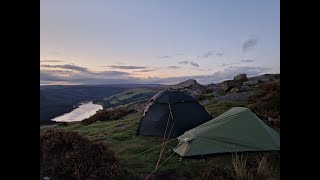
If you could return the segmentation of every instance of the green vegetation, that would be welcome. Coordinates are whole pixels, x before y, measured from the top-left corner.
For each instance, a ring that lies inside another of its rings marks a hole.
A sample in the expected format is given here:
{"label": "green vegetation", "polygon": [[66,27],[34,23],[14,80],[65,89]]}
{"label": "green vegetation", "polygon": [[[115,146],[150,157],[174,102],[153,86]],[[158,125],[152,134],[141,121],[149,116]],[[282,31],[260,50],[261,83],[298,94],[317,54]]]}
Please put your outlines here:
{"label": "green vegetation", "polygon": [[100,104],[102,103],[105,108],[110,108],[114,107],[123,106],[127,105],[133,102],[141,101],[150,99],[150,98],[158,92],[160,91],[148,88],[135,88],[133,89],[129,89],[121,92],[112,96],[107,97],[103,99],[103,100],[99,102]]}
{"label": "green vegetation", "polygon": [[203,94],[205,97],[210,98],[214,97],[214,93],[212,91],[211,93],[207,93]]}
{"label": "green vegetation", "polygon": [[[159,151],[160,147],[155,149],[140,156],[135,157],[130,159],[130,157],[135,155],[150,148],[158,145],[162,143],[162,138],[154,137],[136,136],[136,130],[138,129],[139,121],[139,115],[136,113],[127,116],[119,120],[115,121],[106,121],[96,122],[86,126],[79,124],[70,125],[70,126],[59,127],[57,128],[69,131],[75,131],[81,134],[86,136],[94,142],[105,142],[108,146],[112,148],[123,167],[125,167],[129,174],[138,175],[138,174],[149,173],[153,170],[156,162],[159,155]],[[177,141],[173,141],[167,145],[168,148],[172,148],[176,146]],[[171,158],[166,164],[173,163],[174,159],[175,158]],[[170,169],[172,166],[166,167],[164,166],[163,170]],[[178,167],[176,163],[174,167]]]}
{"label": "green vegetation", "polygon": [[247,103],[245,102],[238,102],[228,101],[222,102],[215,100],[211,100],[205,107],[210,114],[214,117],[216,117],[221,114],[233,107],[245,107]]}
{"label": "green vegetation", "polygon": [[199,94],[195,95],[195,98],[199,101],[205,100],[206,99],[210,99],[215,97],[214,93],[210,92],[212,93]]}
{"label": "green vegetation", "polygon": [[[126,177],[136,178],[141,176],[145,177],[153,171],[159,156],[160,147],[155,146],[161,145],[163,139],[159,137],[141,136],[137,136],[136,133],[139,125],[140,115],[137,113],[133,113],[115,121],[105,121],[95,122],[89,125],[85,126],[80,123],[64,126],[52,127],[54,128],[77,132],[87,137],[94,142],[104,142],[111,150],[115,152],[115,155],[118,160],[120,165],[126,172]],[[155,174],[155,176],[168,173],[176,175],[181,179],[236,179],[235,173],[236,169],[233,164],[232,155],[230,154],[210,155],[203,157],[182,158],[175,153],[167,162],[163,164]],[[253,163],[261,155],[266,155],[273,159],[274,165],[270,176],[277,179],[279,175],[279,167],[280,161],[278,152],[266,152],[264,153],[247,153],[247,161],[250,166],[247,168],[255,168],[259,166]],[[247,102],[220,102],[212,100],[206,105],[206,109],[211,113],[217,116],[234,106],[247,106]],[[169,150],[174,148],[178,142],[176,139],[167,144],[161,163],[162,162],[173,153]],[[153,149],[138,156],[138,154],[154,147],[156,148]]]}
{"label": "green vegetation", "polygon": [[[158,159],[163,138],[159,137],[143,136],[136,135],[141,116],[140,113],[129,112],[127,108],[136,103],[146,101],[161,89],[143,88],[137,88],[135,87],[106,98],[104,97],[96,102],[110,109],[102,111],[93,116],[88,123],[84,122],[62,123],[49,126],[44,126],[40,127],[41,134],[49,129],[57,129],[64,130],[68,132],[76,132],[89,139],[91,143],[103,143],[108,151],[113,152],[117,163],[121,168],[121,179],[145,179],[155,168]],[[183,179],[224,179],[241,180],[245,179],[249,180],[258,179],[280,179],[280,152],[249,152],[251,153],[225,154],[221,154],[207,155],[199,157],[191,157],[181,158],[179,155],[175,154],[155,172],[151,179]],[[233,107],[248,107],[273,128],[279,132],[281,127],[269,123],[270,118],[279,118],[278,123],[280,123],[280,80],[276,80],[268,83],[262,83],[254,87],[250,87],[250,91],[258,92],[247,101],[219,101],[212,98],[229,94],[226,92],[212,92],[210,89],[196,98],[206,100],[205,107],[210,114],[214,117],[218,116]],[[165,149],[161,163],[172,154],[172,150],[179,142],[174,139],[170,139]],[[48,98],[43,96],[40,93],[40,98]]]}
{"label": "green vegetation", "polygon": [[122,108],[111,109],[107,109],[98,111],[97,113],[92,116],[81,121],[81,124],[86,125],[88,125],[94,122],[99,121],[116,120],[121,118],[127,115],[134,112],[134,110],[130,110],[126,108],[120,107]]}
{"label": "green vegetation", "polygon": [[129,99],[138,94],[143,94],[151,92],[154,92],[154,90],[147,89],[143,88],[134,88],[136,89],[132,89],[126,90],[122,92],[112,96],[106,98],[103,100],[117,99],[118,101],[122,101],[128,99]]}

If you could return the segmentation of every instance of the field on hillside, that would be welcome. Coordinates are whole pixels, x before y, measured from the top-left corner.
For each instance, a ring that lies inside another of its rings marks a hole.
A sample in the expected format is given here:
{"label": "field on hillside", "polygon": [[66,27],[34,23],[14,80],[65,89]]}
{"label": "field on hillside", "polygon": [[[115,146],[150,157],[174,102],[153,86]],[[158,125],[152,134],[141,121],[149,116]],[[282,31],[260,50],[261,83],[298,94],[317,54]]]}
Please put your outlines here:
{"label": "field on hillside", "polygon": [[107,97],[102,100],[101,100],[96,103],[103,105],[104,108],[111,108],[115,107],[128,105],[134,103],[136,103],[140,101],[145,101],[149,99],[158,92],[161,90],[149,88],[132,88],[134,89],[129,89],[121,92],[117,94]]}
{"label": "field on hillside", "polygon": [[[148,175],[153,171],[158,160],[160,147],[155,147],[162,143],[162,138],[158,137],[152,137],[136,135],[136,132],[139,126],[140,114],[136,113],[132,113],[118,120],[112,121],[104,121],[96,122],[87,126],[84,126],[79,123],[62,126],[52,127],[54,128],[78,132],[95,142],[104,142],[114,151],[116,156],[119,160],[122,167],[126,170],[127,174],[125,176],[131,179]],[[202,157],[182,158],[175,153],[167,162],[163,164],[155,174],[159,177],[164,176],[168,179],[200,179],[212,177],[212,173],[217,177],[224,177],[235,171],[232,162],[232,154],[219,154]],[[248,163],[252,163],[258,157],[266,155],[274,165],[271,171],[273,179],[279,179],[280,169],[280,152],[262,152],[260,153],[243,153],[247,158]],[[217,116],[234,106],[246,106],[248,102],[219,102],[215,100],[211,100],[205,107],[212,115]],[[176,139],[167,144],[164,157],[162,161],[171,155],[173,153],[169,150],[172,149],[179,143]],[[138,154],[154,147],[155,148],[143,154],[139,155]]]}

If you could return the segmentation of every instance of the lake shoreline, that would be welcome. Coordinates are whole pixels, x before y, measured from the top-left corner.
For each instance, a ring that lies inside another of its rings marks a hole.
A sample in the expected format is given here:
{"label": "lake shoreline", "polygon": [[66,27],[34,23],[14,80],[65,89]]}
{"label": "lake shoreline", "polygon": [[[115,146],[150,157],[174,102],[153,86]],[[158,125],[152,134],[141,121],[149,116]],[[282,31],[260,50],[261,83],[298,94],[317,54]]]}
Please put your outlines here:
{"label": "lake shoreline", "polygon": [[65,123],[74,122],[80,122],[83,120],[92,116],[100,110],[103,110],[104,108],[102,105],[98,104],[94,104],[93,101],[82,101],[73,106],[75,108],[69,112],[65,113],[50,120],[53,123],[62,123],[67,122]]}

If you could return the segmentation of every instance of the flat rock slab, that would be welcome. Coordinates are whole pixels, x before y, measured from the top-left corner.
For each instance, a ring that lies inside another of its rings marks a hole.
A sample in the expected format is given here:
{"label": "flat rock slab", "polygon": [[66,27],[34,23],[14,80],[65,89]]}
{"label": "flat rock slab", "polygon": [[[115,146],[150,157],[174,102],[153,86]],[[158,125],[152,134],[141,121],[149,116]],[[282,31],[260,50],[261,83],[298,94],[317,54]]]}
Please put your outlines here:
{"label": "flat rock slab", "polygon": [[239,92],[241,93],[228,94],[224,96],[221,96],[213,98],[214,100],[223,101],[246,101],[250,98],[249,97],[254,95],[258,92],[256,91],[249,91],[247,92]]}

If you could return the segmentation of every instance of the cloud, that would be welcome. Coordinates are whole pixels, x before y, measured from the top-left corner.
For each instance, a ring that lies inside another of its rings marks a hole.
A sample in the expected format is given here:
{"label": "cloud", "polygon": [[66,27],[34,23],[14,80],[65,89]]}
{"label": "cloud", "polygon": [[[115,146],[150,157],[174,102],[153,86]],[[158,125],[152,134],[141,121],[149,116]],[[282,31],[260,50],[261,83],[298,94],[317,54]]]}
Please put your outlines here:
{"label": "cloud", "polygon": [[83,72],[88,72],[88,69],[80,66],[72,65],[68,64],[62,65],[50,65],[44,64],[46,65],[41,65],[41,67],[48,68],[55,68],[62,69],[71,70]]}
{"label": "cloud", "polygon": [[168,58],[172,57],[167,55],[165,56],[160,56],[157,58]]}
{"label": "cloud", "polygon": [[83,78],[77,78],[69,79],[62,81],[58,82],[56,81],[40,81],[41,84],[72,84],[89,85],[93,85],[110,84],[129,84],[136,83],[140,83],[144,82],[142,81],[138,78],[129,77],[127,78],[109,78],[105,77],[101,78],[91,77],[87,77]]}
{"label": "cloud", "polygon": [[47,81],[51,82],[60,81],[64,81],[64,79],[58,76],[50,74],[51,73],[40,71],[40,82],[44,82],[43,81],[47,82]]}
{"label": "cloud", "polygon": [[130,73],[119,71],[103,71],[99,72],[96,72],[91,74],[102,76],[114,77],[114,76],[118,77],[122,76],[126,76],[126,77],[130,75]]}
{"label": "cloud", "polygon": [[213,55],[213,52],[211,51],[209,51],[205,53],[201,56],[204,58],[207,58]]}
{"label": "cloud", "polygon": [[256,38],[251,38],[247,40],[242,44],[242,51],[245,52],[246,52],[254,48],[258,43],[258,39]]}
{"label": "cloud", "polygon": [[246,60],[241,60],[241,62],[254,62],[256,60],[252,59],[244,59]]}
{"label": "cloud", "polygon": [[229,66],[226,70],[225,68],[225,72],[228,72],[230,75],[230,77],[233,73],[233,75],[237,75],[241,73],[246,73],[248,77],[249,76],[252,76],[261,74],[261,73],[269,71],[272,68],[267,67],[263,67],[249,66]]}
{"label": "cloud", "polygon": [[[74,71],[74,67],[70,68],[69,66],[65,66],[70,69],[67,69],[60,68],[61,66],[58,66],[60,69],[56,69],[54,68],[50,69],[40,68],[40,84],[86,84],[90,85],[97,84],[114,84],[137,83],[144,84],[151,83],[174,84],[189,79],[193,79],[197,80],[200,84],[219,83],[228,79],[233,79],[233,77],[239,74],[244,73],[249,77],[263,74],[268,73],[279,72],[279,67],[275,67],[271,68],[265,67],[247,66],[233,65],[236,63],[227,65],[221,70],[208,75],[187,76],[177,77],[170,77],[166,78],[152,77],[144,78],[132,77],[133,74],[131,73],[119,71],[104,71],[94,72],[84,67],[85,71]],[[142,69],[141,72],[146,72],[153,71],[152,69]],[[168,66],[174,69],[180,66]],[[208,69],[200,69],[203,70],[210,70]],[[201,68],[197,68],[198,70]]]}
{"label": "cloud", "polygon": [[93,85],[106,84],[125,84],[138,83],[139,81],[139,79],[137,78],[85,78],[81,79],[77,79],[74,81],[83,84]]}
{"label": "cloud", "polygon": [[136,72],[140,73],[143,72],[151,72],[156,70],[150,69],[144,69],[146,70],[133,71]]}
{"label": "cloud", "polygon": [[199,64],[196,63],[191,61],[190,62],[191,65],[199,68]]}
{"label": "cloud", "polygon": [[49,73],[41,71],[40,74],[40,84],[56,84],[63,81],[65,85],[66,84],[108,84],[112,83],[116,84],[123,83],[133,83],[138,81],[139,79],[131,77],[129,73],[124,72],[110,71],[106,71],[94,73],[71,73],[65,76],[61,76],[61,74],[51,73]]}
{"label": "cloud", "polygon": [[211,68],[203,69],[205,68],[191,68],[198,71],[204,71],[213,70]]}
{"label": "cloud", "polygon": [[214,55],[218,57],[224,56],[223,55],[223,53],[222,52],[218,52],[214,54],[212,50],[211,50],[209,51],[208,51],[202,55],[200,56],[198,56],[198,58],[202,57],[203,58],[209,58],[209,57]]}
{"label": "cloud", "polygon": [[219,83],[225,80],[233,79],[233,77],[239,74],[244,73],[249,77],[260,75],[269,72],[272,68],[263,67],[245,66],[234,66],[229,68],[225,68],[224,70],[218,71],[212,74],[208,75],[188,76],[175,77],[163,78],[158,78],[150,79],[152,80],[147,82],[150,83],[170,84],[174,84],[177,83],[190,79],[194,79],[198,82],[202,84],[217,83]]}
{"label": "cloud", "polygon": [[240,62],[235,62],[233,63],[224,63],[220,65],[223,67],[230,66],[240,64]]}
{"label": "cloud", "polygon": [[107,67],[115,69],[145,69],[148,67],[144,66],[132,66],[118,65],[113,65],[109,66],[104,66]]}
{"label": "cloud", "polygon": [[181,61],[177,63],[181,64],[188,64],[190,62],[188,61]]}
{"label": "cloud", "polygon": [[40,60],[40,62],[44,62],[53,63],[64,62],[60,60]]}
{"label": "cloud", "polygon": [[167,68],[172,69],[180,69],[182,67],[176,66],[167,66]]}
{"label": "cloud", "polygon": [[40,72],[40,84],[56,84],[61,82],[63,84],[92,84],[107,83],[111,82],[116,83],[117,81],[121,82],[125,82],[128,80],[132,79],[131,74],[127,72],[117,71],[94,71],[90,70],[87,68],[74,65],[41,65]]}

